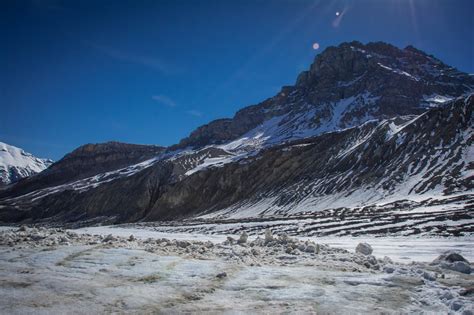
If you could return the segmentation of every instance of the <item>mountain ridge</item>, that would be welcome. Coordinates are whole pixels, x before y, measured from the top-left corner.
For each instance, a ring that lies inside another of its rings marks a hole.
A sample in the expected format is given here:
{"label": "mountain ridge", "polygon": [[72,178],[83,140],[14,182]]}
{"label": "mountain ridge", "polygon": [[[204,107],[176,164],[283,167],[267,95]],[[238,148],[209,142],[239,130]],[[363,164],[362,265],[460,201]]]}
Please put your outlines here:
{"label": "mountain ridge", "polygon": [[0,193],[0,222],[81,222],[85,224],[170,220],[200,216],[211,218],[256,218],[352,207],[364,207],[382,203],[431,198],[442,200],[458,195],[468,203],[472,198],[473,157],[469,150],[472,146],[472,116],[474,79],[413,48],[400,49],[388,44],[351,42],[327,49],[316,57],[309,70],[299,76],[294,86],[283,87],[280,93],[258,104],[243,108],[231,119],[221,119],[200,127],[176,145],[171,147],[137,146],[112,143],[82,146],[55,163],[48,172],[30,178]]}
{"label": "mountain ridge", "polygon": [[[28,193],[33,190],[40,189],[52,184],[56,185],[65,183],[69,181],[77,181],[102,172],[108,172],[150,159],[163,152],[166,148],[152,145],[140,145],[113,141],[95,144],[91,143],[83,145],[70,152],[57,162],[51,164],[49,168],[40,174],[23,180],[15,185],[9,192],[9,196]],[[3,193],[0,190],[0,199]]]}
{"label": "mountain ridge", "polygon": [[[399,140],[393,137],[418,120],[423,121],[424,114],[415,117],[396,118],[389,121],[371,122],[358,127],[328,133],[264,149],[256,156],[214,167],[206,168],[180,179],[184,171],[177,167],[183,158],[189,158],[189,154],[176,158],[159,160],[127,176],[87,187],[78,189],[49,190],[11,199],[3,199],[0,203],[4,207],[0,213],[0,220],[19,221],[29,218],[35,221],[71,222],[80,221],[92,223],[105,222],[112,223],[177,219],[208,213],[218,217],[247,217],[311,211],[353,205],[361,206],[363,200],[371,201],[362,193],[358,199],[344,197],[354,183],[361,189],[360,183],[379,183],[371,190],[377,194],[386,191],[390,197],[390,186],[403,187],[404,183],[396,178],[407,175],[405,168],[386,179],[377,164],[386,161]],[[466,129],[472,122],[472,110],[474,106],[474,96],[466,99],[459,99],[443,106],[428,111],[433,118],[427,121],[436,124],[437,117],[450,117],[453,111],[450,107],[458,108],[452,119],[458,119]],[[366,171],[353,173],[350,183],[345,183],[346,173],[340,171],[356,165],[354,154],[345,156],[354,146],[361,148],[360,139],[371,139],[372,146],[383,145],[377,150],[362,150],[368,164],[360,168]],[[406,192],[398,197],[422,200],[432,198],[429,185],[436,184],[436,177],[426,179],[420,188],[427,191]],[[306,193],[323,193],[313,201],[319,203],[326,198],[331,198],[316,207],[304,202]],[[411,156],[413,151],[435,147],[429,142],[424,147],[415,141],[403,157]],[[444,123],[445,129],[451,129],[449,139],[455,139],[460,130],[457,125]],[[472,191],[473,174],[461,180],[471,184],[459,193]],[[474,140],[471,127],[468,137],[462,148],[471,147]],[[410,139],[430,137],[431,132],[424,131],[421,135],[411,134]],[[432,162],[424,158],[418,160],[419,168],[424,168]],[[291,189],[301,185],[300,180],[305,180],[310,190]],[[454,170],[464,158],[455,154]],[[373,165],[373,174],[367,177],[367,165]],[[468,171],[474,169],[474,161],[464,166]],[[399,199],[379,198],[382,202],[392,202]],[[399,169],[400,163],[390,163],[392,169]],[[460,149],[447,146],[449,154]],[[443,192],[435,192],[436,197],[443,198]],[[418,156],[429,156],[428,152],[422,151]],[[451,186],[458,187],[459,180],[455,180]],[[7,219],[13,213],[21,217]],[[415,173],[423,177],[428,172]],[[338,163],[329,163],[334,157]],[[78,186],[78,182],[73,182],[71,187]],[[393,127],[396,120],[399,127]],[[311,161],[318,155],[318,160]],[[432,137],[438,141],[442,138]],[[452,168],[443,172],[451,172]]]}
{"label": "mountain ridge", "polygon": [[[351,113],[342,117],[343,123],[347,126],[367,121],[371,114],[375,118],[389,118],[397,115],[420,114],[425,108],[472,91],[474,87],[474,78],[446,65],[439,60],[411,46],[402,50],[392,45],[381,42],[364,44],[356,41],[326,48],[322,53],[317,55],[309,70],[300,73],[294,86],[284,86],[280,92],[258,104],[245,107],[235,113],[233,118],[218,119],[198,128],[172,148],[199,147],[209,144],[217,144],[233,140],[272,118],[296,110],[288,107],[287,104],[301,107],[300,112],[314,111],[312,127],[320,125],[319,119],[327,118],[332,104],[342,99],[364,95],[368,98],[353,102]],[[375,104],[364,106],[371,98]],[[405,89],[401,98],[397,94],[401,89]],[[378,86],[383,86],[385,90],[379,91]],[[374,107],[378,108],[380,112],[374,112]],[[352,117],[357,120],[351,124]],[[364,79],[366,75],[370,80]]]}

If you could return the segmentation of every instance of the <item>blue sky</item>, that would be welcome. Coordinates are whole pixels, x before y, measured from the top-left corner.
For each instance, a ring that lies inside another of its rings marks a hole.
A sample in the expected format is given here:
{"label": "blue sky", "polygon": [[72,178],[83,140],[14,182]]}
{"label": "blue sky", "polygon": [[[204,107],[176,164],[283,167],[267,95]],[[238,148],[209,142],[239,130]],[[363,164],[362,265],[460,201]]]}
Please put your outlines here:
{"label": "blue sky", "polygon": [[[257,103],[277,93],[281,86],[294,84],[297,74],[308,68],[316,55],[328,46],[347,41],[386,41],[402,48],[411,44],[466,72],[474,73],[474,24],[472,16],[474,0],[365,0],[307,1],[299,0],[277,1],[248,0],[231,1],[223,0],[127,1],[85,0],[81,1],[37,0],[33,1],[5,0],[0,3],[1,46],[0,53],[0,140],[20,147],[38,156],[58,159],[81,144],[114,140],[135,143],[170,145],[189,134],[193,129],[216,118],[230,117],[240,108]],[[335,23],[336,12],[343,13],[339,23]],[[313,51],[312,44],[318,42],[321,49]]]}

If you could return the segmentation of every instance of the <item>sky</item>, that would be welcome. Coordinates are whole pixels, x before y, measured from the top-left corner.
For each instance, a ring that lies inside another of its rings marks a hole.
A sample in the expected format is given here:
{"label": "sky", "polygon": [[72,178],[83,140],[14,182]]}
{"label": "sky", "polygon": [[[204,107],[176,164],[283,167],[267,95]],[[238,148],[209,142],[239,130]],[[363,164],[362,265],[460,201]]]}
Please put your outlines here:
{"label": "sky", "polygon": [[276,94],[282,86],[294,84],[298,73],[309,68],[316,55],[327,47],[354,40],[363,42],[384,41],[402,48],[410,44],[465,72],[474,73],[474,0],[307,0],[251,0],[175,0],[169,1],[147,0],[132,1],[84,0],[1,0],[0,8],[0,141],[20,147],[38,156],[57,160],[80,145],[114,140],[133,143],[165,145],[175,144],[197,127],[217,118],[232,117],[238,109],[260,102]]}

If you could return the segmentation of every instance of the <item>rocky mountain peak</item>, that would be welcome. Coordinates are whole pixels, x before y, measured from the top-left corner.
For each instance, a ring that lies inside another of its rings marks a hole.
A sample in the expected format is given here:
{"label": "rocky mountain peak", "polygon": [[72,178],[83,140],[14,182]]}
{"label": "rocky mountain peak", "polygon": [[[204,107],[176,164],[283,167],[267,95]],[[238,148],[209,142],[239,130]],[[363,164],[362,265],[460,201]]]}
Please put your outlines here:
{"label": "rocky mountain peak", "polygon": [[383,69],[388,70],[394,70],[392,74],[406,75],[416,81],[421,81],[435,78],[450,77],[451,80],[457,77],[470,81],[468,76],[442,63],[441,61],[410,45],[403,49],[400,49],[393,45],[382,42],[372,42],[365,45],[357,41],[347,43],[343,43],[338,46],[332,46],[327,48],[320,54],[316,56],[314,61],[309,70],[301,73],[297,80],[296,86],[313,85],[315,81],[322,80],[329,82],[333,80],[345,81],[356,78],[366,72],[372,72]]}
{"label": "rocky mountain peak", "polygon": [[404,115],[420,114],[428,108],[437,106],[474,90],[474,78],[447,65],[435,58],[411,46],[401,49],[383,42],[364,43],[354,41],[327,48],[316,56],[309,69],[299,75],[294,86],[284,86],[278,94],[258,104],[243,108],[231,119],[222,119],[214,121],[197,129],[171,149],[190,147],[201,147],[211,144],[220,144],[238,140],[242,137],[253,140],[257,136],[265,141],[256,141],[261,144],[268,145],[359,125],[370,120],[383,119]]}

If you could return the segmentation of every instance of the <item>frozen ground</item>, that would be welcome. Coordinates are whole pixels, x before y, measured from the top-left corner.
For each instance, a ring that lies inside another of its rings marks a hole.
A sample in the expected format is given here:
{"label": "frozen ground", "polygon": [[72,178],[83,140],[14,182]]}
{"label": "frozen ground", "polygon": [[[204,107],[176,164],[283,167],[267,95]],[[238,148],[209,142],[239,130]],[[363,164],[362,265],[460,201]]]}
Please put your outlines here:
{"label": "frozen ground", "polygon": [[[374,245],[374,256],[354,253],[355,244],[362,240],[328,238],[299,240],[285,236],[268,238],[252,236],[242,244],[223,235],[204,235],[168,234],[143,229],[99,227],[77,230],[22,228],[1,228],[0,234],[0,314],[13,314],[170,313],[282,313],[354,314],[391,313],[471,313],[474,302],[474,279],[472,275],[450,270],[440,265],[430,265],[422,262],[405,264],[394,261],[382,256],[390,251],[391,244],[400,249],[402,239],[364,239]],[[411,241],[406,253],[414,253],[409,259],[428,258],[437,251],[427,248],[431,241],[419,239]],[[457,248],[464,257],[472,257],[472,246],[466,238],[460,248],[457,241],[438,239],[441,248]],[[324,245],[330,242],[351,251]],[[427,249],[420,255],[421,247]]]}
{"label": "frozen ground", "polygon": [[395,261],[409,263],[413,261],[422,262],[430,262],[443,253],[449,251],[461,252],[463,256],[470,261],[474,261],[474,237],[428,238],[422,237],[418,238],[414,237],[359,237],[355,238],[345,237],[325,237],[318,239],[323,243],[331,246],[343,248],[349,250],[353,250],[360,241],[368,242],[373,247],[375,256],[387,256]]}
{"label": "frozen ground", "polygon": [[[470,261],[474,261],[474,236],[458,237],[450,237],[446,238],[438,237],[376,237],[365,235],[366,236],[354,237],[343,236],[341,237],[299,237],[303,240],[307,240],[353,251],[359,242],[367,242],[373,247],[375,256],[380,257],[388,256],[395,261],[403,263],[409,263],[413,261],[424,262],[430,262],[443,253],[447,251],[454,251],[461,252],[464,257]],[[228,236],[236,236],[231,234],[219,234],[177,233],[163,232],[157,228],[143,228],[140,224],[133,228],[129,225],[125,228],[114,226],[90,227],[73,230],[78,233],[100,234],[105,235],[111,234],[115,236],[127,237],[131,234],[138,238],[170,238],[178,240],[208,240],[214,243],[219,243],[225,241]]]}

